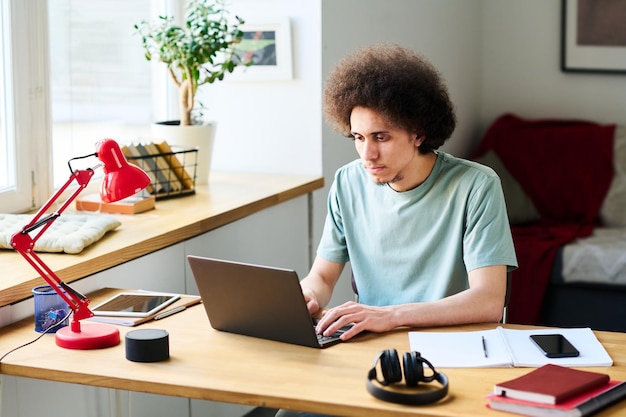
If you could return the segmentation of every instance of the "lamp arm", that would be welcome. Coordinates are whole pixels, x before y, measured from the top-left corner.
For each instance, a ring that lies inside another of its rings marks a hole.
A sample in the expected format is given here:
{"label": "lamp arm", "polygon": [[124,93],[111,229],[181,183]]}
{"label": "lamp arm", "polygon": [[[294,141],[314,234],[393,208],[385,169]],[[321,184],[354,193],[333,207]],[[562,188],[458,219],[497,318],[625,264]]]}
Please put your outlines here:
{"label": "lamp arm", "polygon": [[[22,228],[21,234],[29,233],[41,226],[46,225],[33,239],[33,243],[42,235],[49,226],[72,202],[83,190],[89,183],[95,172],[93,169],[89,168],[84,170],[79,170],[73,171],[68,181],[55,192],[38,211],[27,225]],[[56,211],[50,214],[43,219],[40,218],[52,207],[65,191],[75,180],[79,186]]]}
{"label": "lamp arm", "polygon": [[[94,169],[74,170],[69,179],[38,211],[29,223],[11,237],[11,246],[26,259],[40,275],[59,295],[73,311],[72,327],[80,328],[79,320],[94,316],[88,307],[89,299],[66,284],[48,267],[34,251],[35,243],[61,214],[87,186],[94,174]],[[76,180],[78,187],[55,212],[43,216],[61,196],[64,192]],[[41,228],[32,238],[30,233]]]}
{"label": "lamp arm", "polygon": [[88,298],[70,287],[65,283],[32,251],[24,251],[16,249],[31,265],[40,275],[58,294],[68,305],[73,311],[73,315],[72,324],[82,319],[88,318],[93,316],[93,312],[88,308],[89,300]]}

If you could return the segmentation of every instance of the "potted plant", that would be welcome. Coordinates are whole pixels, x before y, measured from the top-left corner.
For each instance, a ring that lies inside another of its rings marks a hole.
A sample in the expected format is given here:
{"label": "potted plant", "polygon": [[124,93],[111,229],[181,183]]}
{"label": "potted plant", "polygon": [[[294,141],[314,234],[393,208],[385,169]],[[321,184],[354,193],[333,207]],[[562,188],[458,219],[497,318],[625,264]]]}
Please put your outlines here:
{"label": "potted plant", "polygon": [[[161,16],[154,22],[143,21],[134,26],[141,39],[147,61],[157,60],[165,64],[171,79],[179,90],[180,120],[156,123],[153,127],[153,135],[169,140],[173,144],[198,147],[197,183],[207,182],[208,178],[214,127],[212,123],[203,122],[198,108],[202,108],[195,98],[199,86],[223,80],[227,73],[231,73],[238,65],[251,65],[240,60],[235,49],[237,44],[241,41],[243,34],[239,27],[245,21],[235,15],[233,20],[225,6],[225,0],[190,0],[186,8],[185,20],[182,25],[176,25],[173,16]],[[183,127],[188,127],[182,135]],[[163,129],[168,129],[164,134]]]}

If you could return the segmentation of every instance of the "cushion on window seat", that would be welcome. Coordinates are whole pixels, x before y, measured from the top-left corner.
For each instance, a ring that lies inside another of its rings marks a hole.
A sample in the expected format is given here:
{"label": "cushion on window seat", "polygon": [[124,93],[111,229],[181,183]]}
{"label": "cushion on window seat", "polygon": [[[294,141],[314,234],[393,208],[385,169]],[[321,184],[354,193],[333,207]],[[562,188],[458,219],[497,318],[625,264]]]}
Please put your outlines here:
{"label": "cushion on window seat", "polygon": [[598,283],[618,285],[626,285],[626,228],[595,228],[590,236],[578,239],[564,246],[562,252],[562,278],[564,283],[577,282]]}
{"label": "cushion on window seat", "polygon": [[[113,230],[121,225],[120,221],[110,216],[102,215],[74,215],[70,214],[58,217],[45,233],[37,241],[34,248],[35,252],[63,252],[71,254],[78,254],[86,247],[102,238],[106,232]],[[33,216],[25,214],[0,214],[0,248],[13,249],[10,244],[11,236],[29,222]],[[33,237],[38,231],[37,230],[30,233]]]}

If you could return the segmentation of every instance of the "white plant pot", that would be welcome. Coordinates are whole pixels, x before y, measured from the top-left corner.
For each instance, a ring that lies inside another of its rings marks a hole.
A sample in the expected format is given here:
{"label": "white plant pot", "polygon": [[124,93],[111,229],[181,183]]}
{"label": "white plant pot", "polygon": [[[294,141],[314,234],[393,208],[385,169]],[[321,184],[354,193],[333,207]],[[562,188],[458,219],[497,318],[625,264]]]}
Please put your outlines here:
{"label": "white plant pot", "polygon": [[152,124],[152,134],[155,140],[161,139],[166,141],[171,145],[175,145],[187,147],[193,147],[198,149],[197,159],[196,178],[195,184],[199,185],[208,183],[210,170],[216,124],[215,122],[207,122],[201,125],[184,126],[180,126],[178,121],[167,121]]}

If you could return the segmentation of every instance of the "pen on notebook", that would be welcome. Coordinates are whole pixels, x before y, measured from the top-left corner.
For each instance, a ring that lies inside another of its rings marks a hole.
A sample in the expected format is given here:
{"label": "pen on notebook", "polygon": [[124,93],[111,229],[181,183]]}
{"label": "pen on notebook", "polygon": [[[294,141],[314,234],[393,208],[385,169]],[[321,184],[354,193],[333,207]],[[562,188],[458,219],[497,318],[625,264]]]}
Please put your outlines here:
{"label": "pen on notebook", "polygon": [[154,317],[154,320],[159,320],[165,318],[169,316],[185,310],[187,306],[180,306],[169,310],[168,310],[162,313],[158,314]]}
{"label": "pen on notebook", "polygon": [[482,344],[484,356],[486,358],[488,358],[488,353],[486,343],[485,337],[483,336],[481,336],[482,340]]}

